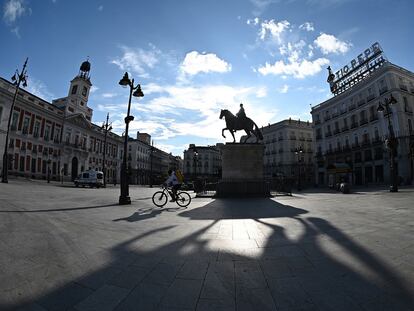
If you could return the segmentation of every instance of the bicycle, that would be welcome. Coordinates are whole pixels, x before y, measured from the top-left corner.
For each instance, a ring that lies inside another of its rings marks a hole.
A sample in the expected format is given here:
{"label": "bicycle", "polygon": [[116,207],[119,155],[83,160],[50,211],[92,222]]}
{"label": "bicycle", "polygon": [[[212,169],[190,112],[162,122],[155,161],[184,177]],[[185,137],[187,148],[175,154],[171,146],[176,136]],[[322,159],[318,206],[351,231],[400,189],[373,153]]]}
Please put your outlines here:
{"label": "bicycle", "polygon": [[[167,203],[168,199],[168,193],[173,199],[173,194],[171,190],[167,187],[163,185],[161,191],[156,191],[152,197],[152,202],[158,207],[162,207]],[[177,199],[174,201],[181,207],[186,207],[190,204],[191,200],[191,197],[187,192],[178,190],[177,193]]]}

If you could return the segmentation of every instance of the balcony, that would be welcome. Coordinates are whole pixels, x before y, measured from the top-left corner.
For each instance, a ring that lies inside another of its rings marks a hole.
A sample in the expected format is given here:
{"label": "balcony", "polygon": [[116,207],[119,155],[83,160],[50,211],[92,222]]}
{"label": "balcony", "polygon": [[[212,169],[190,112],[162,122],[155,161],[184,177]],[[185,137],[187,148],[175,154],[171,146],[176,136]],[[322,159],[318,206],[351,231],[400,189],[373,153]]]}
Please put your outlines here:
{"label": "balcony", "polygon": [[352,129],[358,127],[358,123],[356,122],[352,122],[350,129],[351,128]]}
{"label": "balcony", "polygon": [[357,149],[361,146],[360,145],[359,143],[355,143],[353,144],[352,145],[352,149]]}
{"label": "balcony", "polygon": [[361,119],[359,123],[360,125],[360,126],[368,123],[368,119],[366,118],[362,118],[364,119]]}
{"label": "balcony", "polygon": [[329,115],[325,117],[324,120],[325,121],[327,121],[331,119],[331,115],[330,117]]}
{"label": "balcony", "polygon": [[348,111],[352,111],[352,110],[356,109],[356,105],[355,104],[351,104],[348,109]]}
{"label": "balcony", "polygon": [[362,146],[365,147],[370,145],[370,140],[368,139],[364,140],[363,139]]}
{"label": "balcony", "polygon": [[341,131],[344,132],[349,130],[349,129],[348,125],[344,125],[346,126],[342,127]]}
{"label": "balcony", "polygon": [[342,149],[344,151],[350,151],[351,149],[350,145],[349,144],[345,144]]}
{"label": "balcony", "polygon": [[285,139],[283,137],[279,137],[278,140],[279,141],[281,141]]}
{"label": "balcony", "polygon": [[373,139],[372,142],[373,145],[378,145],[383,143],[383,141],[378,137],[377,137]]}
{"label": "balcony", "polygon": [[296,140],[296,137],[295,136],[291,136],[290,139],[291,140]]}
{"label": "balcony", "polygon": [[333,133],[335,134],[333,135],[336,135],[340,133],[340,131],[338,127],[337,129],[335,129]]}
{"label": "balcony", "polygon": [[370,122],[372,122],[378,120],[378,116],[375,114],[376,115],[371,115],[370,118]]}
{"label": "balcony", "polygon": [[370,94],[369,96],[368,94],[367,101],[368,102],[369,102],[374,99],[375,99],[376,96],[374,94]]}
{"label": "balcony", "polygon": [[408,91],[408,87],[404,84],[400,84],[399,87],[401,90]]}
{"label": "balcony", "polygon": [[387,86],[383,86],[385,87],[380,88],[379,93],[381,95],[387,92],[388,91],[388,87]]}
{"label": "balcony", "polygon": [[315,120],[314,123],[316,125],[320,124],[322,122],[319,120]]}
{"label": "balcony", "polygon": [[359,107],[365,104],[367,102],[365,100],[361,100],[357,102],[358,107]]}
{"label": "balcony", "polygon": [[329,137],[332,136],[332,132],[330,131],[328,131],[325,135],[325,137]]}

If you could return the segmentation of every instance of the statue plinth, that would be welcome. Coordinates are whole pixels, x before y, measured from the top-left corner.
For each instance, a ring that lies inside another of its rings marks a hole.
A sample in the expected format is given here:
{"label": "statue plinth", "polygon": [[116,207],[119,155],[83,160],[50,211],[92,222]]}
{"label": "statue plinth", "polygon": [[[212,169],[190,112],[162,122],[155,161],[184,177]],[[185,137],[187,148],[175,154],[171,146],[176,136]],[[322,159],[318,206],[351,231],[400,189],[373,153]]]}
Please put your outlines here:
{"label": "statue plinth", "polygon": [[218,197],[262,196],[270,196],[269,188],[263,177],[263,164],[264,144],[247,144],[227,144],[221,147],[222,157],[222,178],[218,183],[216,195]]}

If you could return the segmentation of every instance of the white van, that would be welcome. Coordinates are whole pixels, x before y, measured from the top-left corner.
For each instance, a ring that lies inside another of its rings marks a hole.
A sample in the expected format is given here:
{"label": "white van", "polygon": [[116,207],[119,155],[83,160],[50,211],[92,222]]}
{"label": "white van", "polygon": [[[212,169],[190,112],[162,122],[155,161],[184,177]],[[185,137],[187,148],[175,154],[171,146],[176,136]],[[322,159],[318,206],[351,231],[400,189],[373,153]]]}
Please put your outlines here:
{"label": "white van", "polygon": [[83,186],[83,187],[88,186],[92,188],[92,187],[96,187],[98,188],[104,185],[103,176],[103,172],[99,171],[91,170],[81,173],[74,181],[74,183],[76,187]]}

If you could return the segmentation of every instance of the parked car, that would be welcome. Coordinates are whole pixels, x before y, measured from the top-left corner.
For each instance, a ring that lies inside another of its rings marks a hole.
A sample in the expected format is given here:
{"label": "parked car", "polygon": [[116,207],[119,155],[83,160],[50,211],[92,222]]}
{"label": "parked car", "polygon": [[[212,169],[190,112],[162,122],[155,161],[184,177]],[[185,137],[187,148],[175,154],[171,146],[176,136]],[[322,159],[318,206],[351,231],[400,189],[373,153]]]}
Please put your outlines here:
{"label": "parked car", "polygon": [[91,170],[81,173],[74,181],[74,183],[76,187],[82,186],[83,187],[88,186],[92,188],[95,187],[99,188],[100,187],[104,185],[103,176],[103,172],[99,171]]}

